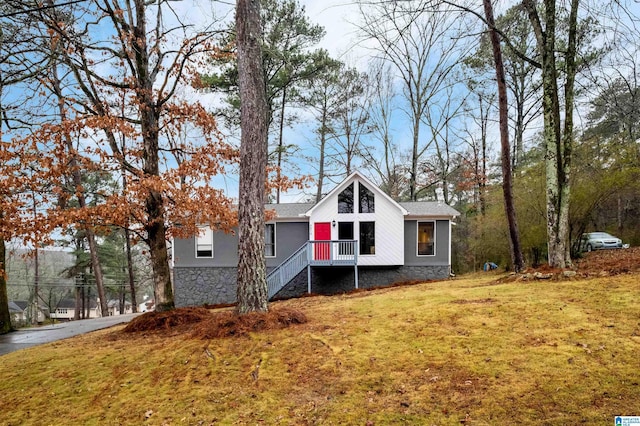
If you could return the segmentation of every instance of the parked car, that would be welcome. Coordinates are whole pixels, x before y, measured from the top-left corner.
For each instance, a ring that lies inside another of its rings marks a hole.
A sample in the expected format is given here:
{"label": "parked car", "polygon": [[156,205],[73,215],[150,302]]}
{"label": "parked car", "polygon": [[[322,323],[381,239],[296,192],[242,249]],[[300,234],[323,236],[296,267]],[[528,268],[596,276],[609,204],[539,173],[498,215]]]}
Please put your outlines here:
{"label": "parked car", "polygon": [[580,250],[590,252],[593,250],[602,249],[614,249],[623,247],[622,240],[616,237],[604,232],[594,232],[582,234],[580,244]]}

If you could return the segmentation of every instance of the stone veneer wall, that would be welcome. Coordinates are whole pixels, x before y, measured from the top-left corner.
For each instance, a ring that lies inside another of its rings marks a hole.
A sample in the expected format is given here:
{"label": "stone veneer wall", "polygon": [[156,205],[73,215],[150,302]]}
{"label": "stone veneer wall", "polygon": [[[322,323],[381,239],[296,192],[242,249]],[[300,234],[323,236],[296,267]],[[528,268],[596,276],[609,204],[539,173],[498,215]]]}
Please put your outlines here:
{"label": "stone veneer wall", "polygon": [[[206,304],[212,304],[235,303],[237,287],[236,281],[237,269],[233,267],[189,267],[187,268],[174,268],[174,294],[176,306],[196,306]],[[440,280],[448,278],[450,273],[449,266],[400,266],[383,268],[379,267],[360,267],[358,271],[359,283],[359,288],[363,289],[381,286],[386,286],[401,282],[420,280]],[[312,271],[311,278],[312,282],[311,293],[328,295],[353,291],[355,287],[353,267],[314,267]],[[301,296],[307,292],[307,272],[305,268],[291,282],[275,295],[275,299],[283,299]]]}

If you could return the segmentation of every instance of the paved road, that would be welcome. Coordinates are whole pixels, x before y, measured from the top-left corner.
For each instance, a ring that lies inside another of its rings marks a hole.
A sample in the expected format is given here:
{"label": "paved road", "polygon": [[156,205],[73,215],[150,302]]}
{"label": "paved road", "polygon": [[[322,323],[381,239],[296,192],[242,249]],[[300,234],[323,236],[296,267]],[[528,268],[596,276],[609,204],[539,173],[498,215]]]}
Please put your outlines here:
{"label": "paved road", "polygon": [[136,313],[92,319],[73,321],[48,326],[18,330],[18,331],[2,335],[0,335],[0,356],[20,349],[64,339],[93,331],[110,327],[119,324],[128,322],[140,314]]}

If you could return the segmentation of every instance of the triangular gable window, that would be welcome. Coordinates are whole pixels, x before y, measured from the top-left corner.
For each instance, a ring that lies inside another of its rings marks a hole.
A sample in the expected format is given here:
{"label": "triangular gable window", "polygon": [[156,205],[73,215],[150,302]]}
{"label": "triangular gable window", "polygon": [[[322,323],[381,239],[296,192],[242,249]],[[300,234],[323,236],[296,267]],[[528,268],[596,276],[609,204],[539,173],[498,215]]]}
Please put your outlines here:
{"label": "triangular gable window", "polygon": [[338,213],[354,213],[354,184],[352,183],[343,190],[343,191],[338,194]]}
{"label": "triangular gable window", "polygon": [[375,213],[375,198],[374,193],[361,183],[359,185],[359,213]]}

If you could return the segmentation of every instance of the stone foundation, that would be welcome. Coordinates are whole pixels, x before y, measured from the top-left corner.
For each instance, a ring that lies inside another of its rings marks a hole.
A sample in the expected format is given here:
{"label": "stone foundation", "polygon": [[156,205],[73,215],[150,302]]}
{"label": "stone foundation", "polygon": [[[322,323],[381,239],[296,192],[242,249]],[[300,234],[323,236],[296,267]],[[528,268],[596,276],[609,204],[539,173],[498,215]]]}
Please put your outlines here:
{"label": "stone foundation", "polygon": [[[236,299],[237,283],[237,267],[189,267],[187,268],[174,268],[174,294],[176,306],[196,306],[206,304],[219,304],[234,303]],[[416,281],[441,280],[449,277],[449,266],[400,266],[396,267],[358,267],[358,285],[362,289],[385,286],[408,281]],[[354,274],[354,267],[312,267],[311,274],[311,293],[328,295],[348,292],[355,289]],[[294,279],[275,295],[274,299],[286,299],[300,296],[307,293],[307,272],[305,268]]]}

